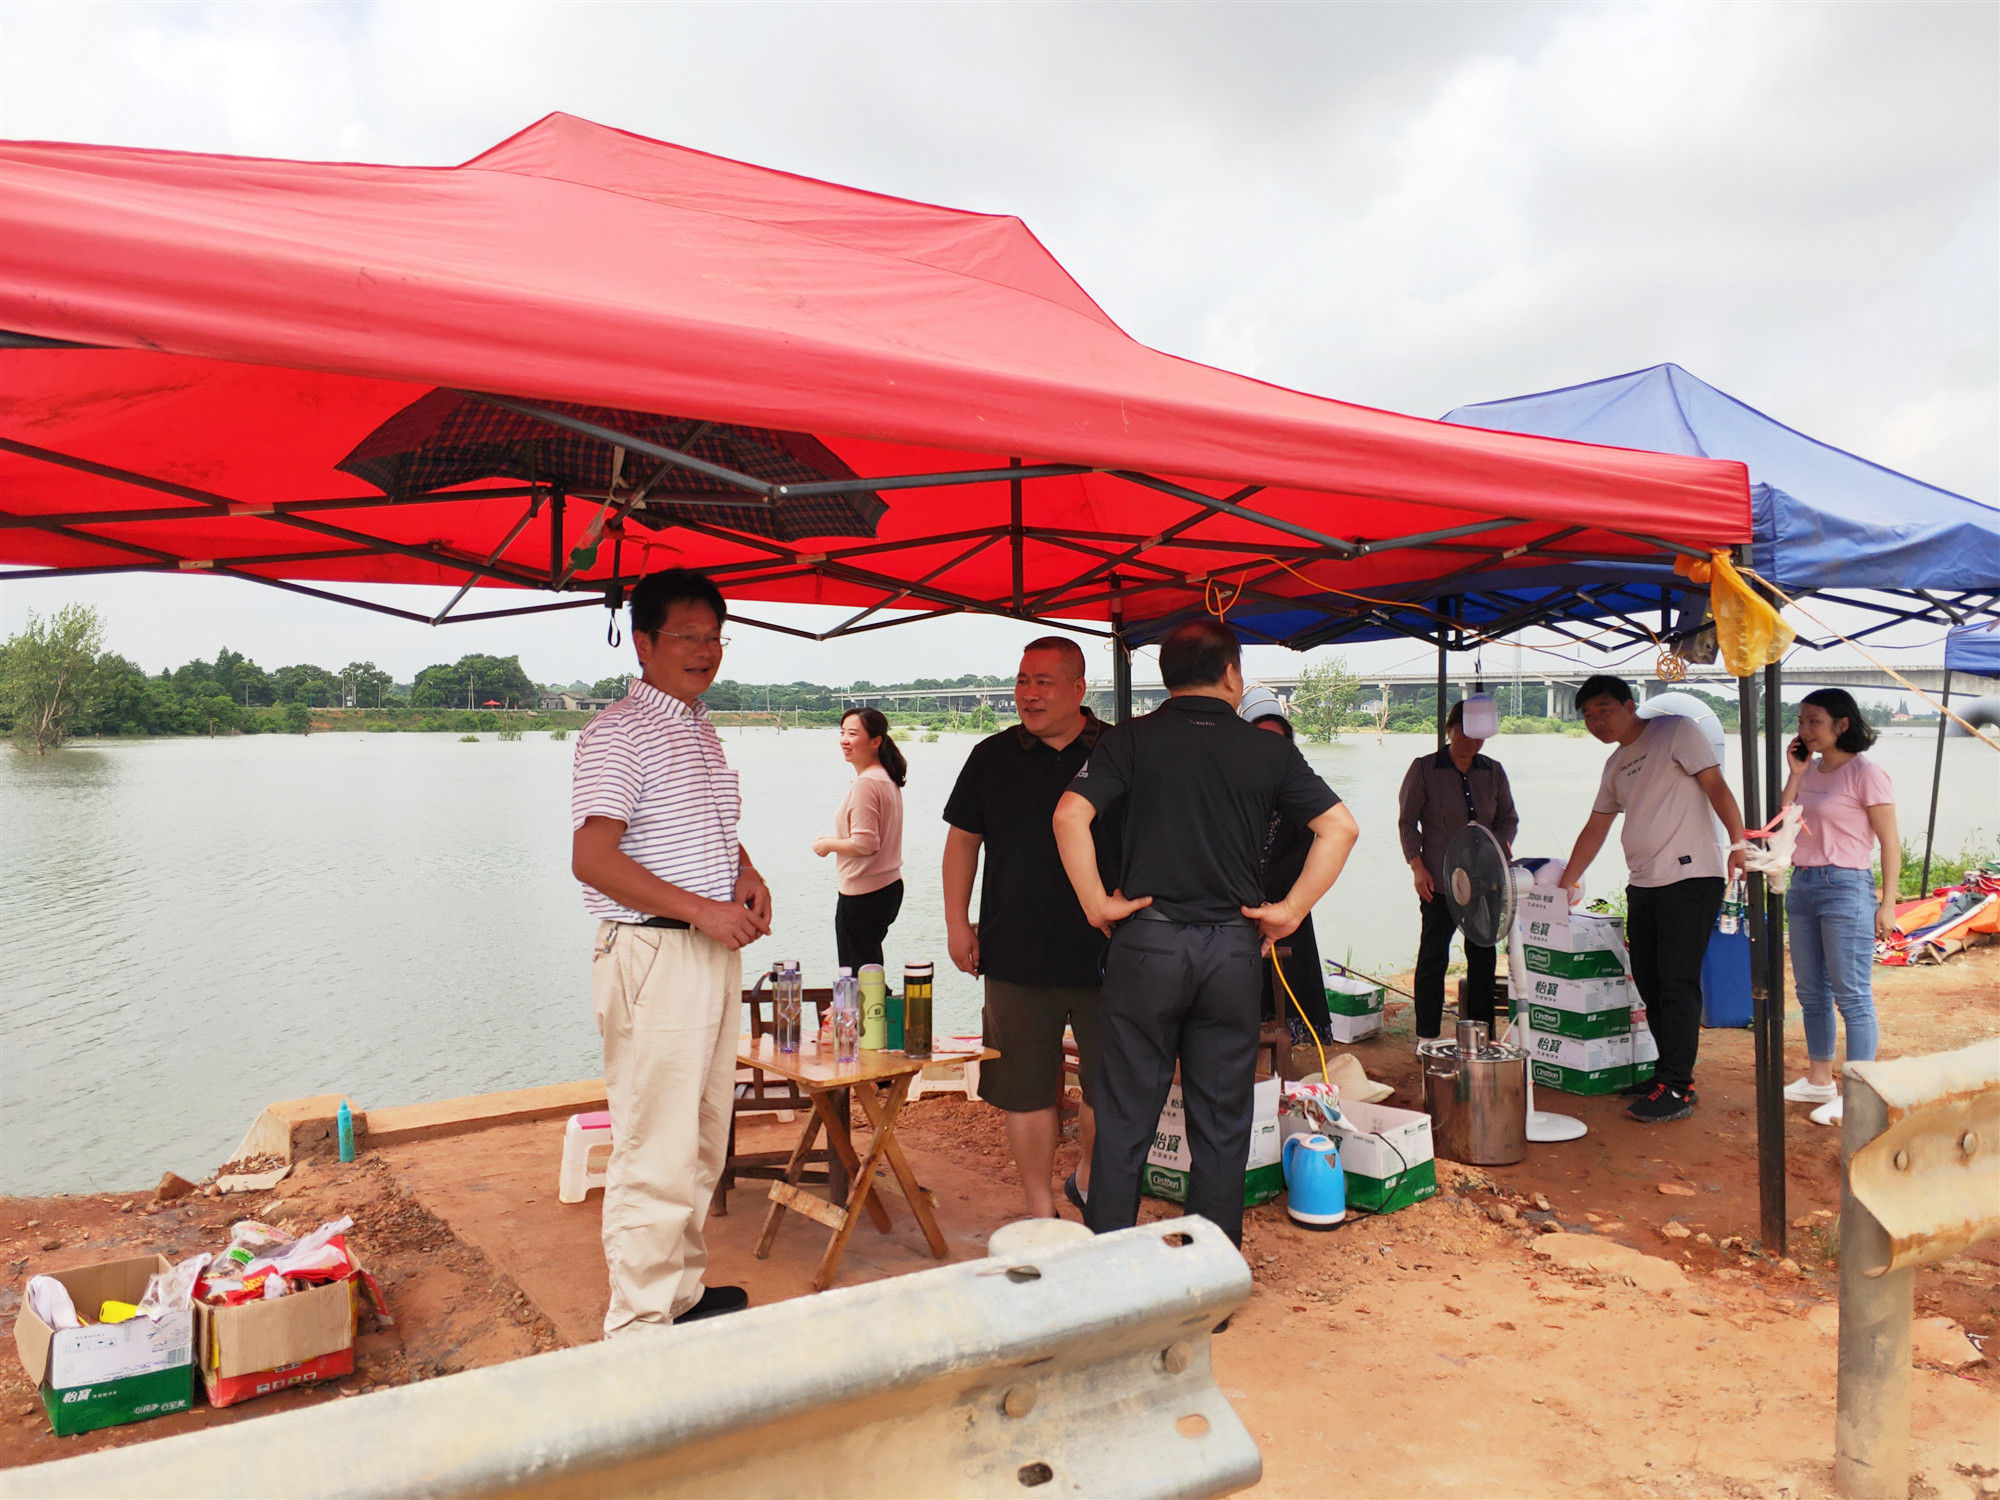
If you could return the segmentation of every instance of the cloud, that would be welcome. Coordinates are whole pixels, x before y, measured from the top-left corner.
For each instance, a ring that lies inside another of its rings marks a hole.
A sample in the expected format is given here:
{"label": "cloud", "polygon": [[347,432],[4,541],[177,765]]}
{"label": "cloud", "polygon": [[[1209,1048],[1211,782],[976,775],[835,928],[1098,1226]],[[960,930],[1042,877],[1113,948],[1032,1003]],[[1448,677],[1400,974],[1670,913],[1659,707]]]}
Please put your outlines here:
{"label": "cloud", "polygon": [[[1671,360],[1808,433],[1988,501],[2000,496],[2000,195],[2000,11],[1990,6],[1384,5],[1291,7],[359,5],[59,6],[0,5],[0,134],[199,150],[440,164],[462,161],[553,109],[772,166],[926,200],[1020,215],[1122,326],[1149,344],[1306,390],[1421,415]],[[869,649],[916,672],[940,671],[961,640],[883,633]]]}

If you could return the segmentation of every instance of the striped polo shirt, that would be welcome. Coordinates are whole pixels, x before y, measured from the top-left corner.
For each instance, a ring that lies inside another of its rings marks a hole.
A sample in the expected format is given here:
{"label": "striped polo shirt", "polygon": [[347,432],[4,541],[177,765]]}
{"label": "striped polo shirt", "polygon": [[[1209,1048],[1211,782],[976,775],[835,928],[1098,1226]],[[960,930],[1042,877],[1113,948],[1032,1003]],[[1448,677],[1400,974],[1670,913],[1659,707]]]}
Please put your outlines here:
{"label": "striped polo shirt", "polygon": [[[577,829],[590,815],[615,818],[627,825],[619,848],[660,879],[697,895],[717,901],[730,901],[739,869],[738,823],[742,804],[737,773],[727,766],[722,745],[703,704],[690,706],[635,677],[626,697],[599,713],[581,732],[573,761],[572,826]],[[597,919],[640,922],[649,915],[626,908],[585,883],[581,890],[586,910]]]}

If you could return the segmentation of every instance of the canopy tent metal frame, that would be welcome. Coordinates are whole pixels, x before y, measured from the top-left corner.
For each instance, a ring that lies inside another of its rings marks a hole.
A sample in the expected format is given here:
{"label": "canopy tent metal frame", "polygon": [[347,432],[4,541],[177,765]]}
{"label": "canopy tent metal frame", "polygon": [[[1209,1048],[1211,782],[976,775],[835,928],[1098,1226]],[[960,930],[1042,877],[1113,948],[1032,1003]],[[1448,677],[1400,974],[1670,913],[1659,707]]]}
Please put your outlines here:
{"label": "canopy tent metal frame", "polygon": [[[1630,562],[1631,555],[1561,545],[1592,528],[1555,524],[1543,536],[1502,548],[1469,540],[1483,533],[1530,524],[1519,517],[1497,517],[1397,536],[1342,538],[1248,506],[1261,487],[1249,484],[1219,496],[1136,470],[1012,461],[1005,467],[922,472],[786,485],[774,484],[571,415],[507,397],[468,392],[489,403],[692,472],[741,492],[746,508],[804,496],[1007,482],[1015,500],[1007,524],[809,550],[687,516],[671,525],[760,555],[704,569],[721,587],[817,576],[881,592],[879,597],[828,631],[809,632],[744,616],[744,624],[823,641],[959,611],[1044,622],[1129,643],[1123,622],[1154,593],[1209,583],[1212,573],[1190,574],[1169,561],[1176,541],[1246,557],[1246,573],[1215,584],[1230,602],[1317,612],[1328,640],[1345,624],[1375,620],[1413,639],[1430,639],[1442,616],[1419,602],[1348,599],[1333,590],[1307,599],[1258,586],[1283,571],[1346,562],[1390,551],[1419,550],[1466,560],[1452,579],[1528,554],[1563,562]],[[125,561],[0,570],[0,580],[144,572],[210,572],[425,624],[462,623],[603,604],[615,609],[643,572],[615,566],[609,575],[581,578],[566,564],[562,511],[569,499],[616,508],[624,498],[615,493],[564,490],[547,484],[483,485],[426,493],[423,505],[521,498],[524,512],[500,545],[485,558],[435,543],[397,541],[319,517],[338,512],[353,520],[410,503],[380,495],[251,502],[13,439],[0,438],[0,451],[174,497],[186,504],[137,510],[95,509],[37,514],[0,513],[0,529],[30,528],[126,555]],[[1033,481],[1101,473],[1190,505],[1189,514],[1151,534],[1061,529],[1023,524],[1022,491]],[[386,554],[404,556],[462,574],[466,583],[446,608],[431,616],[249,570]],[[283,525],[345,546],[220,557],[191,557],[106,533],[123,525],[238,517]],[[996,602],[959,592],[933,581],[978,553],[1003,543],[1014,553],[1014,597]],[[1021,551],[1029,540],[1075,553],[1082,560],[1072,576],[1028,594],[1022,582]],[[497,609],[454,612],[471,586],[479,583],[590,597]],[[897,579],[862,565],[867,557],[961,543],[966,548],[916,579]],[[551,560],[545,574],[500,556],[543,513],[547,518]],[[1257,541],[1190,537],[1196,527],[1219,516],[1250,523],[1269,533]],[[1113,630],[1078,624],[1075,610],[1115,605]],[[1656,556],[1701,555],[1683,544],[1616,531],[1656,550]],[[0,336],[0,347],[49,347],[51,342]],[[1259,639],[1302,648],[1315,642],[1299,636],[1279,640],[1250,628]],[[913,599],[927,606],[883,619],[872,618]],[[1189,609],[1149,623],[1153,628],[1200,611]],[[622,542],[622,515],[613,515],[614,549]]]}

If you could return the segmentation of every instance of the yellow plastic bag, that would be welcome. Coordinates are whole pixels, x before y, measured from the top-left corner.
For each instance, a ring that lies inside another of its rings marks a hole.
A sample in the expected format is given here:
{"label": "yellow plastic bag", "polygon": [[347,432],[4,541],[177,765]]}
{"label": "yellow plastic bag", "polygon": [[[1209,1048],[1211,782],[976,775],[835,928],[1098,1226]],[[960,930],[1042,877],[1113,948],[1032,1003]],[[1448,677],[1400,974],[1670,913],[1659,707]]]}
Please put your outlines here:
{"label": "yellow plastic bag", "polygon": [[1795,639],[1795,632],[1769,603],[1749,587],[1724,553],[1718,552],[1706,561],[1680,556],[1675,563],[1676,572],[1693,582],[1710,584],[1711,608],[1720,655],[1727,671],[1734,677],[1746,677],[1766,665],[1780,661]]}

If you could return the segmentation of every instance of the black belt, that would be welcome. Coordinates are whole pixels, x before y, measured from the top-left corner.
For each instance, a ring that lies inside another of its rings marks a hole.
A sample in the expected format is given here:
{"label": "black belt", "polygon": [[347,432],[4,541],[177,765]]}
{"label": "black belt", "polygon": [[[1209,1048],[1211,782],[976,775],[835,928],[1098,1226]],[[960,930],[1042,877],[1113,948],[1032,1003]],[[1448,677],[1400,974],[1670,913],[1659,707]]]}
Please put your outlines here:
{"label": "black belt", "polygon": [[624,924],[650,928],[674,930],[691,930],[691,925],[688,921],[661,916],[650,916],[639,922]]}
{"label": "black belt", "polygon": [[1145,907],[1134,912],[1127,920],[1143,921],[1188,927],[1198,926],[1207,927],[1217,927],[1248,923],[1250,919],[1238,915],[1224,919],[1188,921],[1171,917],[1153,907]]}

